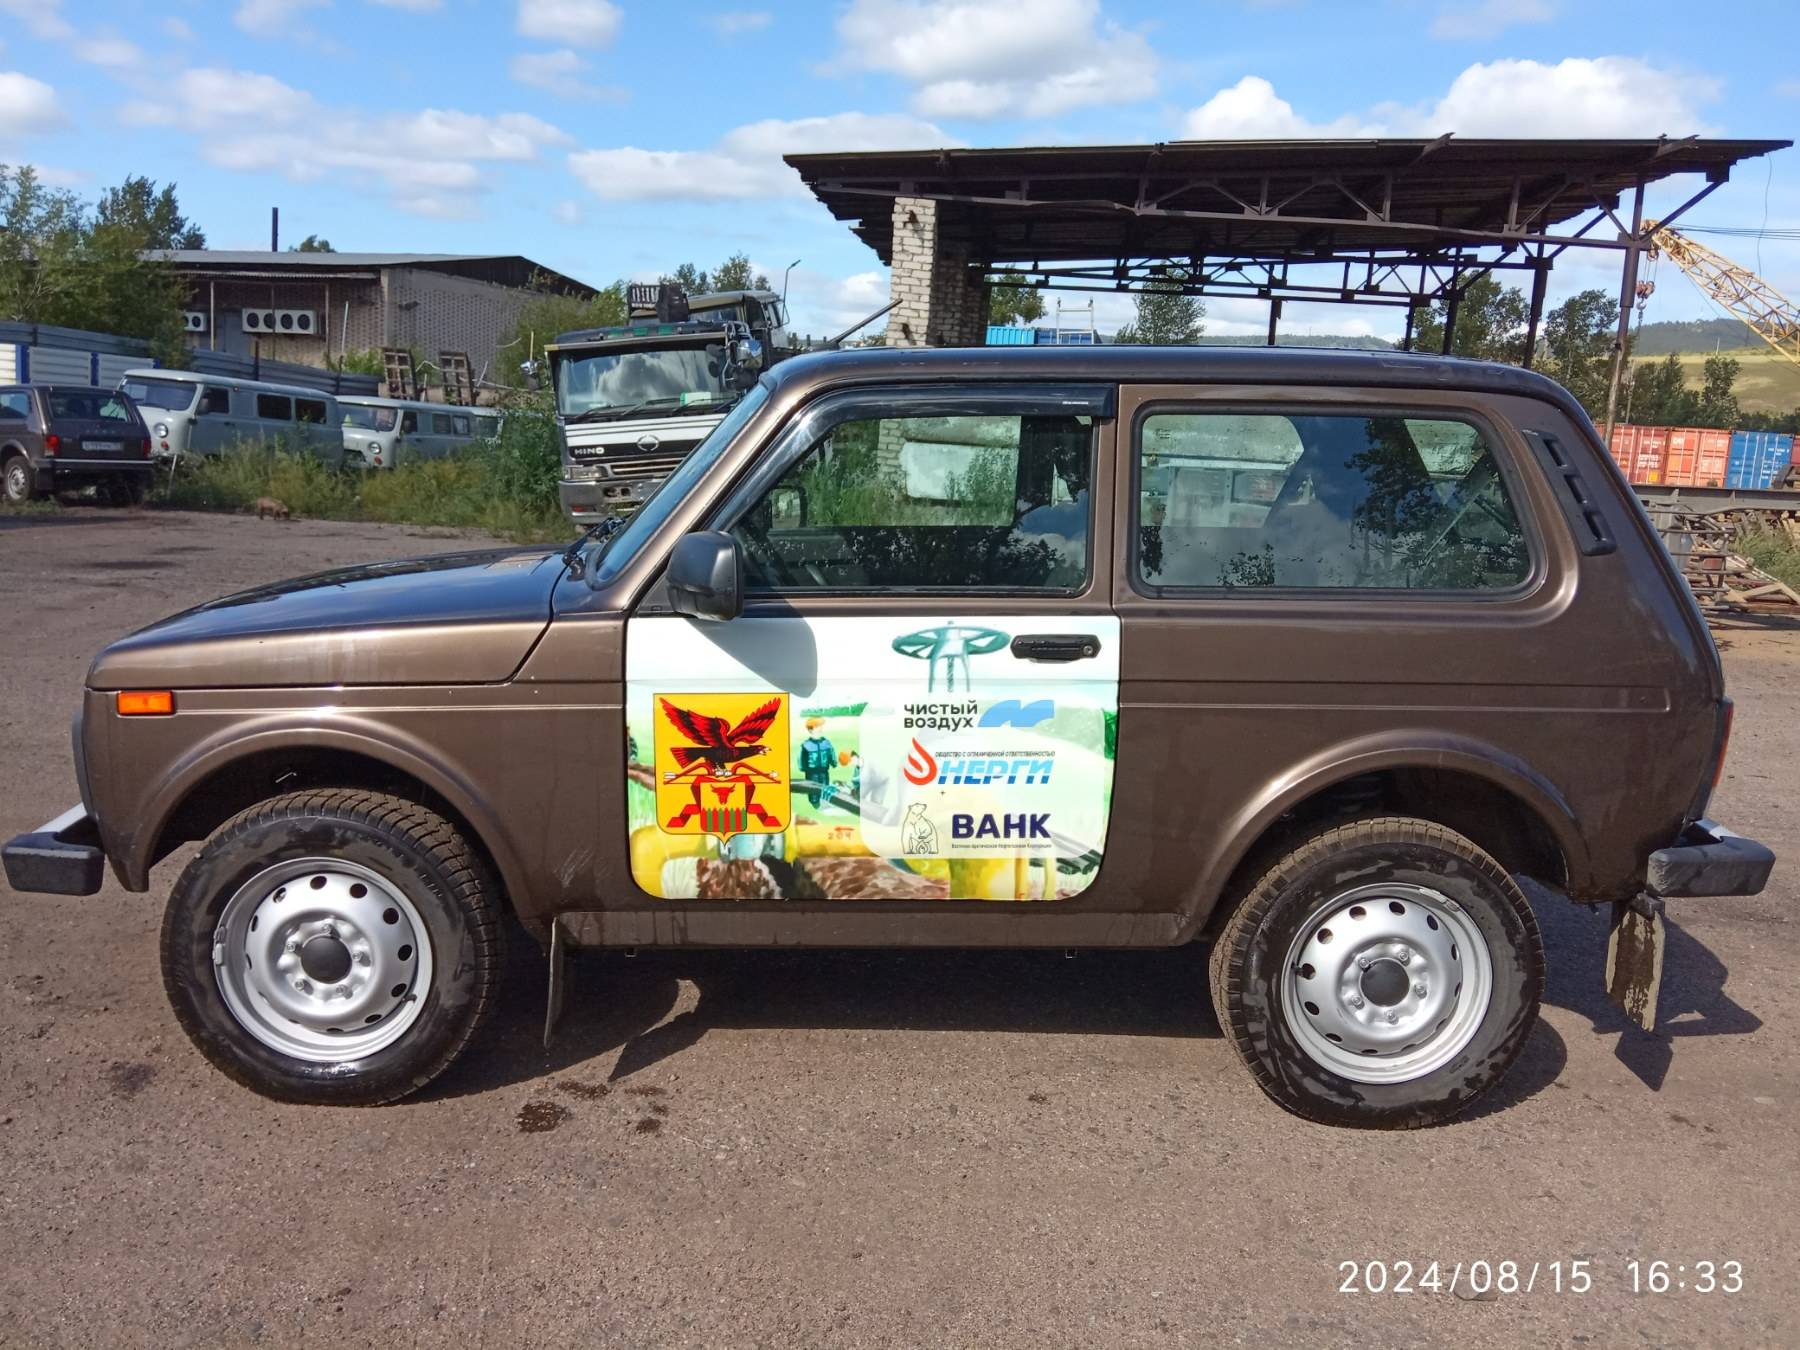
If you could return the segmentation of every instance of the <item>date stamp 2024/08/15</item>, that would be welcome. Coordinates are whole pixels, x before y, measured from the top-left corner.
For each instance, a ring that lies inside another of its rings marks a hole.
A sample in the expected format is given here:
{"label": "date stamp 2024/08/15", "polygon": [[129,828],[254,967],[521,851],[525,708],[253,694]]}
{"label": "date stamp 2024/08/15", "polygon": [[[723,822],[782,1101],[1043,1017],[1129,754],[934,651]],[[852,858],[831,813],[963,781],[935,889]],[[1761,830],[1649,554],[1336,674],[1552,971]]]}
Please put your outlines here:
{"label": "date stamp 2024/08/15", "polygon": [[1592,1258],[1565,1258],[1553,1260],[1478,1259],[1469,1261],[1349,1260],[1337,1262],[1338,1293],[1360,1295],[1449,1293],[1476,1299],[1535,1293],[1583,1295],[1607,1288],[1643,1295],[1680,1294],[1733,1295],[1745,1288],[1743,1263],[1735,1259],[1647,1260],[1633,1259],[1615,1264],[1598,1263]]}

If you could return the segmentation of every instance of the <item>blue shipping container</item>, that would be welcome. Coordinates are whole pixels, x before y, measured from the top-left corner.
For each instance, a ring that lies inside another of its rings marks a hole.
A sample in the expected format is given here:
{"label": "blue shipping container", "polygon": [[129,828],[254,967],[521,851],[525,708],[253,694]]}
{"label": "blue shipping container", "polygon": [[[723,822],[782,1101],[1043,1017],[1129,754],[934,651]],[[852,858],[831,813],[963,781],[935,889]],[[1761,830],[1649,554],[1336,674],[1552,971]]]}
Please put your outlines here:
{"label": "blue shipping container", "polygon": [[1029,327],[1006,325],[991,325],[987,327],[986,345],[1034,345],[1036,341],[1035,330]]}
{"label": "blue shipping container", "polygon": [[1791,461],[1794,437],[1788,434],[1763,431],[1738,431],[1733,434],[1728,459],[1725,486],[1729,488],[1767,489],[1784,475]]}

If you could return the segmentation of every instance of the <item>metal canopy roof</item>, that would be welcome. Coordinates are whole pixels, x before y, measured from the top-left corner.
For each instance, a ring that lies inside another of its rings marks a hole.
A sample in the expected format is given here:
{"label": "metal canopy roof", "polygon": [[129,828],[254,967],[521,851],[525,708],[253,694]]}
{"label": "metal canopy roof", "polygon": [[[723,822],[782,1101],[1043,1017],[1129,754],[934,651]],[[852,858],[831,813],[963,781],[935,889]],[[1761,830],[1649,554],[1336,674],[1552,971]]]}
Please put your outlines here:
{"label": "metal canopy roof", "polygon": [[[825,205],[891,264],[893,197],[914,196],[937,200],[939,240],[966,248],[974,264],[1041,270],[1045,264],[1083,260],[1240,258],[1301,263],[1332,262],[1351,257],[1438,259],[1481,246],[1625,246],[1611,230],[1589,239],[1586,232],[1618,210],[1623,194],[1676,174],[1703,174],[1707,190],[1725,181],[1735,163],[1790,146],[1786,140],[1647,139],[1635,140],[1502,140],[1443,137],[1432,140],[1174,142],[1152,145],[804,154],[784,157]],[[1587,228],[1556,233],[1585,216]]]}
{"label": "metal canopy roof", "polygon": [[382,269],[418,269],[459,276],[517,289],[538,285],[573,295],[592,296],[595,288],[518,255],[398,253],[280,252],[199,249],[195,250],[150,250],[146,256],[169,264],[179,271],[234,274],[263,280],[281,276],[326,278],[328,274],[368,276]]}

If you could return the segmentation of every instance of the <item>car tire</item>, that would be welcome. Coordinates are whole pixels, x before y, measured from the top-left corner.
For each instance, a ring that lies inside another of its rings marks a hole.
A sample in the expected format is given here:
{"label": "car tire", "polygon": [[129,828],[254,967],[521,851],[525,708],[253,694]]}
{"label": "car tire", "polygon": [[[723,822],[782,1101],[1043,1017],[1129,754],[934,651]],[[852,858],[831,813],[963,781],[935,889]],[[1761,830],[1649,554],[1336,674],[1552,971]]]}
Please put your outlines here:
{"label": "car tire", "polygon": [[8,505],[20,505],[32,500],[36,495],[32,467],[26,456],[15,452],[0,462],[0,496]]}
{"label": "car tire", "polygon": [[342,789],[294,793],[259,803],[226,822],[180,875],[164,913],[161,952],[165,986],[177,1018],[198,1049],[225,1075],[267,1097],[302,1104],[372,1105],[398,1100],[435,1079],[463,1052],[493,1007],[505,959],[496,887],[479,855],[450,823],[417,803],[376,792]]}
{"label": "car tire", "polygon": [[1435,823],[1406,817],[1381,817],[1328,827],[1306,839],[1261,873],[1219,932],[1210,957],[1211,991],[1220,1026],[1262,1089],[1286,1110],[1313,1122],[1365,1128],[1408,1129],[1439,1124],[1456,1116],[1499,1080],[1519,1055],[1536,1021],[1544,980],[1543,942],[1527,899],[1507,872],[1470,840]]}
{"label": "car tire", "polygon": [[129,474],[117,476],[107,482],[103,497],[108,504],[121,507],[134,507],[142,505],[147,498],[149,487],[148,477],[144,475]]}

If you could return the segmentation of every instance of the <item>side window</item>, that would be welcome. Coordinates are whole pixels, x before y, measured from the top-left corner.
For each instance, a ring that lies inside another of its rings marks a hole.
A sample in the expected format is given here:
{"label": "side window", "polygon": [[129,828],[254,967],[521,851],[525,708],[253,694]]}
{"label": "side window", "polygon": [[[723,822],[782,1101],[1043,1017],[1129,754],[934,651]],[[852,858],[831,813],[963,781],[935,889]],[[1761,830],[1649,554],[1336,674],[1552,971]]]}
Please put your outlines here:
{"label": "side window", "polygon": [[27,419],[30,414],[30,395],[23,391],[0,393],[0,420],[9,421]]}
{"label": "side window", "polygon": [[1475,425],[1466,421],[1389,415],[1158,412],[1141,419],[1138,435],[1138,577],[1152,586],[1491,591],[1520,585],[1531,572],[1525,537],[1492,452]]}
{"label": "side window", "polygon": [[262,420],[285,421],[292,420],[292,410],[291,399],[287,396],[259,393],[256,397],[256,416]]}
{"label": "side window", "polygon": [[749,589],[785,592],[880,588],[1079,588],[1088,574],[1089,477],[1092,458],[1092,417],[1071,415],[884,417],[841,423],[824,434],[733,528],[744,549]]}
{"label": "side window", "polygon": [[418,432],[418,416],[416,411],[406,411],[402,413],[400,429],[402,433],[411,434]]}
{"label": "side window", "polygon": [[457,414],[452,416],[452,430],[457,437],[468,438],[471,434],[471,424],[470,417],[465,414]]}
{"label": "side window", "polygon": [[231,410],[230,403],[230,392],[227,388],[209,386],[204,389],[198,404],[198,415],[229,415]]}
{"label": "side window", "polygon": [[327,421],[327,405],[321,400],[298,398],[294,404],[296,421],[322,425]]}
{"label": "side window", "polygon": [[454,427],[452,416],[444,413],[431,413],[432,423],[432,435],[448,435],[452,434]]}

